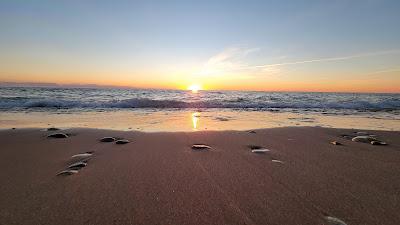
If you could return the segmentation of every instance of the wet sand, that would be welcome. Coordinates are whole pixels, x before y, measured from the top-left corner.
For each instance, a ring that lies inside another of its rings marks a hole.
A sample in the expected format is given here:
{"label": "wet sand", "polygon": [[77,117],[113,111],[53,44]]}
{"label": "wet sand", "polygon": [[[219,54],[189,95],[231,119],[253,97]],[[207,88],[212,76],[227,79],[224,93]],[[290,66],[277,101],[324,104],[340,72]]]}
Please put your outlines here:
{"label": "wet sand", "polygon": [[131,131],[158,132],[170,131],[169,132],[211,131],[240,130],[287,127],[300,127],[304,126],[336,128],[344,128],[351,129],[355,127],[359,129],[395,131],[400,131],[400,113],[392,112],[368,112],[356,114],[347,114],[343,112],[324,114],[316,112],[288,112],[232,110],[223,110],[209,109],[197,111],[189,109],[185,110],[156,110],[152,109],[140,110],[130,110],[74,112],[63,111],[60,108],[60,112],[54,111],[43,111],[39,112],[35,111],[30,111],[27,113],[23,111],[13,112],[0,112],[0,129],[21,128],[46,128],[50,126],[65,128],[75,127]]}
{"label": "wet sand", "polygon": [[[400,132],[369,131],[390,145],[376,146],[364,143],[358,143],[339,137],[342,134],[351,134],[354,130],[302,127],[257,130],[253,133],[242,131],[223,131],[151,133],[87,129],[72,129],[62,130],[71,136],[64,139],[51,139],[46,136],[57,131],[47,131],[36,129],[0,130],[0,224],[151,224],[241,224],[312,225],[329,224],[324,217],[330,216],[341,219],[349,225],[396,225],[400,223]],[[72,155],[94,150],[93,155],[88,164],[76,174],[68,176],[55,176],[68,166]],[[131,142],[123,145],[99,142],[100,138],[109,136],[127,139]],[[205,144],[211,146],[212,150],[196,151],[191,149],[191,144]],[[251,153],[250,145],[259,146],[271,150],[263,154]],[[344,145],[334,145],[329,142],[337,140]]]}

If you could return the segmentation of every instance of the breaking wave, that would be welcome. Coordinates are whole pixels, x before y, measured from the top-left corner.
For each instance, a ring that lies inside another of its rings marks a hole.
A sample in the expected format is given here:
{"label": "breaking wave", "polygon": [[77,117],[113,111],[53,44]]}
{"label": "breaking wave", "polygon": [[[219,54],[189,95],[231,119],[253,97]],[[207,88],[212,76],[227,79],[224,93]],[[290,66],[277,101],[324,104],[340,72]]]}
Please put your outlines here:
{"label": "breaking wave", "polygon": [[84,100],[47,99],[12,98],[0,98],[0,109],[4,110],[22,108],[28,109],[33,108],[57,108],[70,109],[79,108],[96,109],[119,108],[123,109],[130,108],[164,108],[179,109],[202,108],[217,108],[240,109],[256,109],[260,110],[281,109],[341,109],[364,110],[372,111],[393,110],[400,110],[400,99],[387,99],[375,102],[364,101],[364,100],[340,102],[326,101],[299,101],[287,102],[278,100],[273,102],[259,100],[255,101],[243,99],[242,98],[236,101],[231,100],[227,101],[223,99],[222,100],[190,101],[166,100],[159,100],[144,98],[135,98],[119,100],[102,101]]}

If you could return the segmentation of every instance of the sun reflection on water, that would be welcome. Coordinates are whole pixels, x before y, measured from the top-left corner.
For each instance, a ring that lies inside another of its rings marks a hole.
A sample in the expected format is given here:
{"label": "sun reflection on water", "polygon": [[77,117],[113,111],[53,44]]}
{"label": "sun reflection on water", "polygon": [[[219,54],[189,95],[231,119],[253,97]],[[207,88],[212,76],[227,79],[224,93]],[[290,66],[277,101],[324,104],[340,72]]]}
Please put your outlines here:
{"label": "sun reflection on water", "polygon": [[197,130],[198,126],[200,113],[199,112],[195,112],[191,114],[191,115],[193,130]]}

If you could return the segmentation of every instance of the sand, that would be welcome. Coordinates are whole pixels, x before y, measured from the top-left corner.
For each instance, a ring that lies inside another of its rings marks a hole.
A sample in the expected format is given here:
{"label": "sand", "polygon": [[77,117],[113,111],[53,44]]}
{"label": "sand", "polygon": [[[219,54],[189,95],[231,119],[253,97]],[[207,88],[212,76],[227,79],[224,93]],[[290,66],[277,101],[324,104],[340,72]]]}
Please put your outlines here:
{"label": "sand", "polygon": [[[87,129],[73,129],[58,131],[67,133],[70,137],[63,139],[51,139],[46,136],[52,132],[38,129],[20,129],[0,131],[0,194],[0,225],[22,224],[242,224],[311,225],[327,224],[326,216],[337,218],[349,225],[396,225],[400,223],[400,132],[368,131],[389,144],[388,146],[375,146],[340,138],[340,134],[353,133],[353,130],[301,127],[257,130],[253,133],[242,131],[148,133]],[[66,176],[55,176],[69,165],[72,155],[94,150],[93,156],[86,167],[81,168],[77,174]],[[98,139],[108,136],[123,138],[132,141],[128,144],[102,143]],[[196,143],[210,145],[212,149],[205,151],[192,151],[191,146]],[[271,150],[263,154],[251,153],[250,145],[257,145]],[[336,140],[343,144],[339,146],[329,143]]]}

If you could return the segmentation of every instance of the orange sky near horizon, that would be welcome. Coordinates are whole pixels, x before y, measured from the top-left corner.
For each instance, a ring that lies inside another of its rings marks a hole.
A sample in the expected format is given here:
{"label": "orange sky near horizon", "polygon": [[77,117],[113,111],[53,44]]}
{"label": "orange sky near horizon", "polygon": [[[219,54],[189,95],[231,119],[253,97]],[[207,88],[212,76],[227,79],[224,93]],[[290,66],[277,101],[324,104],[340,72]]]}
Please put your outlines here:
{"label": "orange sky near horizon", "polygon": [[[251,58],[252,54],[255,54],[263,50],[241,47],[228,47],[214,54],[195,60],[172,61],[165,57],[152,61],[148,58],[140,65],[119,58],[100,61],[93,59],[82,59],[78,60],[71,56],[61,55],[36,57],[32,55],[7,57],[0,55],[0,82],[22,82],[72,84],[90,84],[110,86],[125,86],[137,88],[174,89],[186,90],[188,86],[196,84],[201,85],[204,90],[238,90],[271,91],[340,92],[365,92],[400,93],[400,65],[400,50],[393,50],[379,51],[339,56],[312,58],[277,57],[270,59],[261,60],[256,57]],[[262,61],[256,64],[252,61]]]}
{"label": "orange sky near horizon", "polygon": [[73,76],[63,74],[59,76],[39,74],[29,76],[21,75],[13,75],[5,76],[0,73],[1,82],[34,83],[54,83],[62,85],[87,85],[91,84],[107,86],[119,86],[137,88],[172,89],[187,90],[190,85],[200,85],[203,90],[235,90],[258,91],[273,91],[328,92],[362,92],[391,93],[400,93],[400,72],[394,71],[391,76],[385,76],[388,78],[374,77],[367,79],[348,79],[344,80],[338,79],[323,79],[311,81],[291,80],[282,80],[277,77],[264,78],[260,79],[255,78],[241,79],[230,79],[229,75],[221,75],[217,77],[196,78],[184,78],[185,76],[174,75],[170,76],[166,75],[162,76],[151,74],[146,76],[136,75],[132,75],[133,79],[128,75],[103,74],[99,75],[95,74],[91,75],[81,73],[77,73]]}

